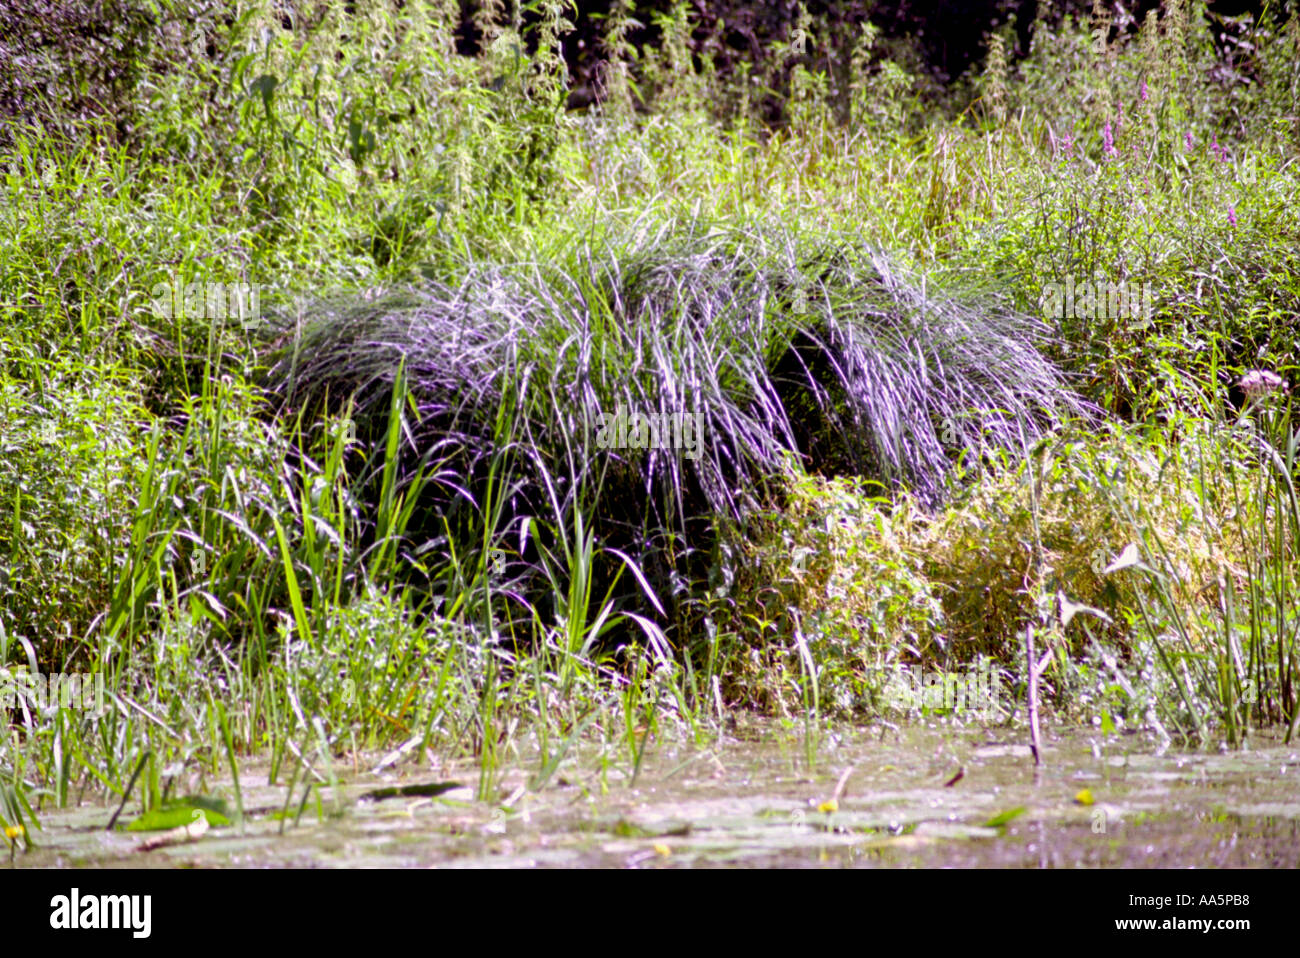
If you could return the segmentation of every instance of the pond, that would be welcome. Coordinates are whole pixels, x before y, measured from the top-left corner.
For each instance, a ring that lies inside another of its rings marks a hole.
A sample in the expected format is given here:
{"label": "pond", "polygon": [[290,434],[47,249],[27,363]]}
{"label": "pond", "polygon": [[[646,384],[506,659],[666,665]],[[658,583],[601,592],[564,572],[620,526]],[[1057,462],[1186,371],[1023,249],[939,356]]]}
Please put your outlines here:
{"label": "pond", "polygon": [[[19,867],[250,867],[544,867],[837,866],[1078,867],[1300,867],[1300,745],[1284,745],[1281,735],[1258,735],[1246,751],[1168,750],[1141,734],[1106,738],[1083,728],[1045,731],[1044,765],[1036,769],[1021,731],[908,726],[823,732],[810,770],[802,734],[771,720],[747,719],[707,746],[650,745],[639,773],[599,752],[576,749],[537,791],[530,790],[538,766],[500,769],[492,782],[493,803],[476,801],[479,767],[426,765],[374,770],[381,760],[333,759],[336,788],[324,780],[309,792],[300,782],[291,799],[285,784],[267,785],[266,766],[240,768],[244,823],[212,827],[192,841],[106,828],[116,804],[43,811],[33,850],[16,858]],[[236,806],[230,781],[207,786],[207,793]],[[126,823],[140,812],[134,799],[120,817]]]}

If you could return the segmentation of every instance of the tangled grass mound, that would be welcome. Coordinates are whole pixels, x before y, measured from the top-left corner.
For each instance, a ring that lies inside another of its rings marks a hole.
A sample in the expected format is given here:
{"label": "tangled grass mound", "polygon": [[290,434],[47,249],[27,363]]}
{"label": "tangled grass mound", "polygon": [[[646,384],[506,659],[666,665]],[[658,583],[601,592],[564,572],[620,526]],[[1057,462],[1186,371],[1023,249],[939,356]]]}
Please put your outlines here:
{"label": "tangled grass mound", "polygon": [[367,466],[360,485],[378,538],[394,530],[383,509],[407,495],[403,563],[434,580],[450,574],[460,586],[480,575],[542,625],[579,616],[585,641],[588,608],[655,610],[638,624],[673,628],[683,604],[716,569],[718,523],[736,525],[780,496],[790,476],[804,471],[862,476],[934,507],[944,499],[956,462],[998,450],[1021,451],[1056,423],[1093,414],[1041,352],[1046,328],[990,294],[954,299],[849,237],[806,241],[784,234],[727,230],[642,230],[628,239],[592,241],[545,262],[474,266],[458,283],[317,303],[277,357],[268,378],[287,409],[310,417],[349,410]]}

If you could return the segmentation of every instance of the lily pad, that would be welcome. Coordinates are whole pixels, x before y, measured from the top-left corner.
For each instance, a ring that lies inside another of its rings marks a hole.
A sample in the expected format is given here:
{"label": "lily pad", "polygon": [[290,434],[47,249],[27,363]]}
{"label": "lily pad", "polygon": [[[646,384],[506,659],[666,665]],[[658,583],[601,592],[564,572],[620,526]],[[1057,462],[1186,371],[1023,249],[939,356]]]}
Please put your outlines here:
{"label": "lily pad", "polygon": [[198,797],[164,803],[162,807],[150,810],[130,822],[124,829],[129,832],[154,831],[166,830],[188,826],[196,821],[199,814],[205,817],[209,825],[214,827],[231,825],[224,803],[217,800]]}

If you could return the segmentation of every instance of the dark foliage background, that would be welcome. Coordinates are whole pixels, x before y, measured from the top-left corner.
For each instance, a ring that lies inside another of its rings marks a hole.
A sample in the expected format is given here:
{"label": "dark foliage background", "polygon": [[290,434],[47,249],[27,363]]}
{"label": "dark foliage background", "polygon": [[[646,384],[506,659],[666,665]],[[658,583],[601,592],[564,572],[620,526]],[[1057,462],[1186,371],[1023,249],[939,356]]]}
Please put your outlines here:
{"label": "dark foliage background", "polygon": [[[185,70],[201,78],[215,38],[234,21],[234,5],[217,0],[203,4],[135,3],[124,0],[10,0],[0,7],[0,119],[11,121],[40,114],[53,133],[98,117],[111,117],[119,138],[128,141],[138,124],[137,86],[150,69]],[[931,76],[936,90],[952,83],[983,58],[989,34],[1014,23],[1015,41],[1009,51],[1013,60],[1028,53],[1030,25],[1040,4],[1047,23],[1059,23],[1065,16],[1086,17],[1092,5],[1084,0],[1050,3],[1028,0],[808,0],[805,9],[829,42],[811,67],[838,74],[832,59],[847,63],[847,45],[860,22],[872,21],[893,57],[906,47],[919,70]],[[742,0],[691,0],[694,56],[709,59],[724,77],[744,61],[754,66],[756,76],[769,66],[775,45],[789,41],[799,10],[798,0],[756,3]],[[571,78],[570,106],[583,107],[595,98],[603,27],[612,0],[576,0],[572,11],[576,30],[565,42]],[[661,41],[657,21],[670,13],[675,0],[639,0],[634,13],[641,26],[628,39],[641,50]],[[458,39],[464,53],[473,53],[479,40],[474,23],[477,0],[461,0],[462,24]],[[1113,31],[1134,31],[1147,10],[1161,6],[1144,0],[1125,12],[1117,5]],[[1210,3],[1209,15],[1215,19],[1262,9],[1260,0]],[[280,2],[285,22],[312,20],[319,3]],[[784,120],[778,96],[766,104],[765,117],[776,126]],[[525,24],[537,17],[528,4],[508,3]],[[209,38],[206,47],[193,41],[195,25]],[[1235,41],[1227,27],[1217,37],[1225,46]],[[0,124],[0,145],[8,141],[7,124]]]}

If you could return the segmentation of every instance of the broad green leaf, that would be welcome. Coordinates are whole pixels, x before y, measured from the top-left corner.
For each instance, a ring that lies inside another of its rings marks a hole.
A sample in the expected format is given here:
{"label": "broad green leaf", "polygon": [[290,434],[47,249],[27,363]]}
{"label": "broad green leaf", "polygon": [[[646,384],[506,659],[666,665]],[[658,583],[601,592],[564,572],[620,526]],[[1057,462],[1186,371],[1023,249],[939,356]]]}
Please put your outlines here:
{"label": "broad green leaf", "polygon": [[200,814],[206,818],[209,825],[213,827],[231,825],[230,820],[218,806],[221,804],[210,800],[197,799],[174,803],[168,803],[165,807],[151,810],[138,817],[127,825],[125,830],[131,832],[165,830],[192,825]]}

